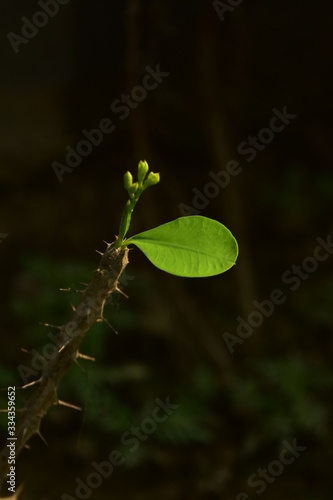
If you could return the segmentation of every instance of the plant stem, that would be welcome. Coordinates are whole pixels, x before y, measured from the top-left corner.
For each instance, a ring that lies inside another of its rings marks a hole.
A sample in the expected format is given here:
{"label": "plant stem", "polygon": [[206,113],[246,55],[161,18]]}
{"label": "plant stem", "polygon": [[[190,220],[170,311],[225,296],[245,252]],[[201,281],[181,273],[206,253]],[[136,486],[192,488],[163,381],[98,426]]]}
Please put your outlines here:
{"label": "plant stem", "polygon": [[133,196],[133,198],[128,200],[125,206],[121,219],[118,238],[116,242],[116,247],[122,247],[124,238],[127,233],[130,226],[131,219],[134,208],[139,199],[139,198],[145,188],[140,187]]}
{"label": "plant stem", "polygon": [[[34,434],[40,435],[40,427],[43,418],[52,406],[60,404],[57,395],[58,385],[66,372],[77,360],[79,356],[79,345],[92,325],[98,320],[103,319],[104,304],[111,294],[118,290],[118,284],[122,273],[128,263],[128,248],[116,248],[115,243],[109,245],[101,258],[100,262],[91,282],[87,287],[78,306],[69,322],[60,327],[59,342],[60,348],[54,357],[48,361],[36,383],[36,389],[21,411],[16,431],[16,457]],[[8,449],[6,445],[0,453],[0,490],[9,468],[8,461]]]}

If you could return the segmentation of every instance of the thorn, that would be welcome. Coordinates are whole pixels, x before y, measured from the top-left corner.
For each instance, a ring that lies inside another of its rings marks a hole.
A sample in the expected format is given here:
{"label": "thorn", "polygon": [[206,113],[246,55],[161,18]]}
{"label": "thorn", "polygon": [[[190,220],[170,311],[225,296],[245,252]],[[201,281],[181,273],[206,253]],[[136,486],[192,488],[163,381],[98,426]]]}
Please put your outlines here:
{"label": "thorn", "polygon": [[96,358],[88,356],[78,352],[77,354],[77,358],[85,359],[91,361],[95,362],[96,360]]}
{"label": "thorn", "polygon": [[102,321],[110,327],[114,332],[115,333],[118,335],[118,333],[114,328],[109,322],[107,319],[102,316],[101,315],[101,319],[100,317],[97,321],[100,321],[98,322]]}
{"label": "thorn", "polygon": [[104,254],[101,252],[97,250],[95,250],[99,255],[103,256]]}
{"label": "thorn", "polygon": [[83,293],[83,290],[73,290],[72,288],[68,288],[66,289],[60,289],[58,290],[68,292],[73,291],[77,293]]}
{"label": "thorn", "polygon": [[88,286],[88,283],[80,282],[79,283],[79,284],[84,286]]}
{"label": "thorn", "polygon": [[27,354],[28,354],[29,352],[31,352],[26,349],[22,347],[21,346],[21,351]]}
{"label": "thorn", "polygon": [[[9,413],[11,411],[15,411],[17,413],[26,411],[26,409],[24,408],[15,409],[11,410],[7,408],[8,409],[0,409],[0,412],[3,413]],[[18,386],[17,388],[19,389]]]}
{"label": "thorn", "polygon": [[103,241],[107,246],[111,246],[113,244],[111,243],[106,242],[108,241],[103,240]]}
{"label": "thorn", "polygon": [[76,356],[75,355],[74,362],[84,373],[86,373],[86,369],[79,363]]}
{"label": "thorn", "polygon": [[53,328],[60,330],[64,327],[63,326],[59,326],[46,323],[39,323],[40,325],[48,327]]}
{"label": "thorn", "polygon": [[38,384],[41,380],[40,378],[36,380],[24,385],[24,386],[21,387],[21,389],[25,389],[34,385]]}
{"label": "thorn", "polygon": [[41,439],[47,447],[48,446],[49,446],[47,442],[43,436],[42,435],[39,429],[36,433]]}
{"label": "thorn", "polygon": [[58,354],[62,352],[69,343],[71,341],[68,341],[59,349]]}
{"label": "thorn", "polygon": [[58,400],[56,404],[60,405],[74,409],[78,411],[82,411],[82,408],[72,404],[65,402],[61,400]]}
{"label": "thorn", "polygon": [[73,304],[70,304],[73,311],[74,311],[75,313],[76,309]]}
{"label": "thorn", "polygon": [[115,292],[116,291],[121,294],[127,299],[130,297],[124,293],[120,288],[119,289],[117,285],[115,288]]}

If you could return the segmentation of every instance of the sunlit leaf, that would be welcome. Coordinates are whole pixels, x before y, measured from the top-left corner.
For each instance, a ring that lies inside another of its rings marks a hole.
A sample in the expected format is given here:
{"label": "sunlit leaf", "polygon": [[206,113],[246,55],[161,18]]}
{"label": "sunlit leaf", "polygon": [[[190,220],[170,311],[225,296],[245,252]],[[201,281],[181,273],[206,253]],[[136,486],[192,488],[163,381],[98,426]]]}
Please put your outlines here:
{"label": "sunlit leaf", "polygon": [[184,277],[205,277],[217,275],[226,271],[234,265],[238,254],[238,247],[237,242],[229,230],[223,225],[217,221],[201,216],[195,215],[180,218],[134,236],[125,241],[124,245],[135,244],[156,267],[171,274]]}

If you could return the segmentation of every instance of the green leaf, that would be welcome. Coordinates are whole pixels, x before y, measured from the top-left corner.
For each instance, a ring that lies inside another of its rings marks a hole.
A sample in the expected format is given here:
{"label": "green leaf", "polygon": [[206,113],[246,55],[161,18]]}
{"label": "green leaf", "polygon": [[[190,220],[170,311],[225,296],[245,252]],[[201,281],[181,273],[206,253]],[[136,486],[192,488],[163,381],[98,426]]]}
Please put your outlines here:
{"label": "green leaf", "polygon": [[150,230],[140,233],[126,240],[123,245],[135,244],[156,267],[171,274],[184,277],[205,277],[217,275],[226,271],[234,265],[238,254],[238,247],[237,242],[229,230],[219,222],[202,216],[195,215],[179,218]]}

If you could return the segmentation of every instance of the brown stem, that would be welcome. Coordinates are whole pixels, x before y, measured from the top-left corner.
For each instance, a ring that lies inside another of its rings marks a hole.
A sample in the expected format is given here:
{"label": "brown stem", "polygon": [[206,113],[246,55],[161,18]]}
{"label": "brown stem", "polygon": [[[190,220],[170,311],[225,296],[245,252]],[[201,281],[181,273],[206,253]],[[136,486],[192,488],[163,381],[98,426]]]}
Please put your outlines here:
{"label": "brown stem", "polygon": [[[68,369],[76,362],[79,355],[78,349],[85,335],[93,324],[99,319],[103,319],[103,310],[105,302],[112,293],[117,290],[120,277],[128,262],[128,248],[116,248],[113,244],[107,244],[107,248],[102,256],[98,267],[91,282],[87,287],[78,306],[69,322],[60,328],[59,341],[60,348],[56,350],[56,354],[48,361],[36,383],[37,388],[21,410],[16,431],[16,457],[34,434],[40,435],[40,428],[41,422],[51,406],[59,404],[57,389],[62,378]],[[8,471],[8,449],[6,445],[0,453],[0,489]]]}

